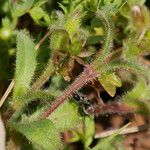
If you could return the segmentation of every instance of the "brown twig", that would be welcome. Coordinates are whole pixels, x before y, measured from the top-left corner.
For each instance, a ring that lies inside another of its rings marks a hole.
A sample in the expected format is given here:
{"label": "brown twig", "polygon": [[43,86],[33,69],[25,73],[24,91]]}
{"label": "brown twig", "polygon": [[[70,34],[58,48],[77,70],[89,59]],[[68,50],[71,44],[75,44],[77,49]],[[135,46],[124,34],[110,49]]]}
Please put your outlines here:
{"label": "brown twig", "polygon": [[2,97],[0,101],[0,107],[1,107],[6,99],[13,88],[14,86],[14,78],[9,85],[7,89]]}
{"label": "brown twig", "polygon": [[[138,132],[146,130],[150,130],[150,124],[145,124],[145,125],[134,127],[132,127],[126,128],[119,133],[121,135],[129,134]],[[115,132],[119,129],[115,129],[113,130],[107,131],[99,133],[95,135],[95,139],[108,137],[109,136],[115,133],[117,133]]]}
{"label": "brown twig", "polygon": [[51,33],[53,31],[49,29],[48,31],[44,36],[38,43],[35,47],[36,50],[40,49],[39,48],[48,37]]}
{"label": "brown twig", "polygon": [[[7,89],[2,97],[0,101],[0,108],[2,106],[5,101],[12,90],[14,86],[14,78],[9,85]],[[52,31],[49,29],[47,33],[45,35],[39,42],[35,47],[36,52],[42,44],[51,33]]]}

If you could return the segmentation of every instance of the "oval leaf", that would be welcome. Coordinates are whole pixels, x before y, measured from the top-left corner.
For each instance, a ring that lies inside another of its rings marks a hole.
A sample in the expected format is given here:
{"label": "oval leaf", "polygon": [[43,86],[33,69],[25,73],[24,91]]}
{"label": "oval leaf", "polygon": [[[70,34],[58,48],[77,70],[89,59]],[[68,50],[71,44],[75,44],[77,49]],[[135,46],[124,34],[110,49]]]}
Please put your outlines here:
{"label": "oval leaf", "polygon": [[111,75],[110,73],[109,79],[110,77],[110,82],[116,86],[117,87],[121,87],[122,85],[121,79],[114,73],[112,73]]}
{"label": "oval leaf", "polygon": [[51,49],[53,53],[59,50],[64,51],[68,50],[69,44],[69,36],[67,32],[68,31],[62,30],[55,30],[57,31],[53,31],[50,38],[50,49]]}
{"label": "oval leaf", "polygon": [[15,79],[15,83],[13,97],[16,101],[17,99],[17,98],[23,94],[30,88],[30,84],[36,68],[36,54],[35,45],[33,41],[30,37],[28,33],[24,30],[19,32],[18,31],[17,38],[17,53],[16,64]]}
{"label": "oval leaf", "polygon": [[76,127],[77,124],[81,121],[81,117],[78,111],[78,108],[76,104],[74,103],[66,102],[68,103],[66,103],[61,106],[48,117],[48,119],[50,119],[60,131],[64,131],[68,129]]}
{"label": "oval leaf", "polygon": [[103,75],[103,76],[99,78],[99,80],[104,89],[106,90],[109,95],[113,97],[115,95],[116,91],[116,87],[112,81],[112,75],[110,74],[107,74]]}
{"label": "oval leaf", "polygon": [[54,126],[54,125],[50,120],[44,119],[45,120],[41,120],[27,124],[17,125],[15,125],[16,129],[18,130],[30,140],[34,144],[38,146],[38,148],[41,148],[45,150],[55,150],[60,148],[61,146],[61,142],[58,131],[57,130]]}

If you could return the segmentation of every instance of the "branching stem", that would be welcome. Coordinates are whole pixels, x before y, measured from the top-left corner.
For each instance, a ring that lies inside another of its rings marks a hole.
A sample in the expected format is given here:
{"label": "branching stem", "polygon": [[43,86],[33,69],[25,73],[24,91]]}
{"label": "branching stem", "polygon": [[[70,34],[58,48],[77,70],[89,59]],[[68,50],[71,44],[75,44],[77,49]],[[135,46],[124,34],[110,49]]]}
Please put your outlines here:
{"label": "branching stem", "polygon": [[83,72],[79,76],[61,95],[57,97],[55,102],[53,103],[52,104],[50,108],[44,112],[42,117],[47,117],[69,98],[71,95],[81,88],[87,83],[97,77],[98,77],[97,68],[97,67],[105,58],[109,53],[110,52],[110,48],[112,43],[112,31],[111,26],[109,20],[106,15],[106,14],[100,11],[97,11],[96,14],[96,16],[103,20],[104,22],[106,34],[106,39],[105,43],[101,52],[95,60],[91,64],[86,66]]}
{"label": "branching stem", "polygon": [[43,118],[47,117],[61,105],[74,93],[81,88],[86,84],[91,81],[98,76],[98,74],[93,68],[91,65],[87,65],[84,70],[79,76],[61,95],[57,97],[54,103],[52,103],[51,107],[43,113],[42,117],[45,117]]}

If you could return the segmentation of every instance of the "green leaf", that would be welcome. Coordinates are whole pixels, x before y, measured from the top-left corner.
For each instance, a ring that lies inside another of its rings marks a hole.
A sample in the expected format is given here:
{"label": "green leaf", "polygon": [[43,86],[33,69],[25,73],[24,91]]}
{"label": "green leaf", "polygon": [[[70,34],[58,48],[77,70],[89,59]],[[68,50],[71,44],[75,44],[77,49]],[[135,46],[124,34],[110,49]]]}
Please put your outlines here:
{"label": "green leaf", "polygon": [[99,80],[103,87],[107,92],[109,95],[113,97],[116,93],[116,85],[115,87],[112,83],[108,83],[110,82],[104,79],[101,79]]}
{"label": "green leaf", "polygon": [[49,100],[50,102],[54,100],[55,100],[55,95],[52,95],[55,93],[51,91],[42,90],[41,92],[40,90],[34,91],[30,90],[32,91],[28,92],[25,94],[21,96],[19,96],[19,100],[20,99],[24,101],[22,104],[22,106],[26,104],[26,105],[30,103],[32,101],[38,99],[42,102],[48,103]]}
{"label": "green leaf", "polygon": [[21,16],[24,15],[24,14],[29,12],[30,8],[33,6],[34,0],[23,0],[25,1],[22,0],[19,4],[15,5],[14,6],[12,13],[13,17],[15,18],[16,16],[16,18]]}
{"label": "green leaf", "polygon": [[140,54],[141,51],[142,53],[142,50],[138,47],[137,42],[134,38],[134,41],[133,39],[129,39],[128,41],[124,43],[124,55],[126,59],[132,59],[136,57]]}
{"label": "green leaf", "polygon": [[143,100],[149,100],[150,96],[150,91],[149,93],[150,89],[145,80],[141,78],[140,79],[133,89],[125,94],[124,98],[125,102],[127,100],[134,100],[138,99]]}
{"label": "green leaf", "polygon": [[39,148],[46,150],[55,150],[60,148],[61,146],[61,142],[59,134],[57,130],[54,126],[54,125],[50,120],[44,119],[43,120],[35,121],[37,122],[32,122],[28,124],[21,124],[15,125],[15,129],[16,129],[24,135],[25,135],[26,138],[34,144],[36,144],[38,147]]}
{"label": "green leaf", "polygon": [[9,28],[10,26],[10,22],[9,18],[6,17],[2,19],[2,27]]}
{"label": "green leaf", "polygon": [[82,123],[84,124],[83,131],[83,139],[84,147],[88,148],[88,146],[92,143],[94,134],[95,132],[95,126],[93,118],[87,116],[86,115],[83,119],[84,122]]}
{"label": "green leaf", "polygon": [[62,4],[58,2],[59,7],[64,11],[64,14],[67,14],[67,8]]}
{"label": "green leaf", "polygon": [[26,31],[19,31],[17,35],[17,54],[16,63],[15,80],[15,84],[14,88],[13,97],[16,101],[18,99],[16,98],[22,95],[25,94],[26,91],[30,89],[30,84],[36,68],[36,54],[35,45],[33,41],[30,37]]}
{"label": "green leaf", "polygon": [[116,87],[121,87],[122,85],[121,79],[114,73],[113,73],[111,74],[110,75],[110,79],[111,81],[109,82],[113,83]]}
{"label": "green leaf", "polygon": [[54,64],[52,59],[49,59],[49,60],[45,69],[43,69],[43,71],[39,77],[34,83],[31,87],[32,91],[36,91],[36,90],[40,89],[41,86],[47,81],[48,81],[48,80],[52,75],[54,73],[55,67],[54,69]]}
{"label": "green leaf", "polygon": [[85,15],[81,13],[81,10],[77,10],[79,11],[74,11],[73,13],[69,15],[67,19],[65,24],[65,28],[68,32],[72,40],[73,35],[76,33],[80,26],[81,18]]}
{"label": "green leaf", "polygon": [[35,2],[34,7],[39,7],[46,3],[48,1],[46,0],[35,0],[37,1],[34,0],[34,4]]}
{"label": "green leaf", "polygon": [[114,0],[113,2],[111,1],[106,0],[104,3],[106,4],[101,8],[103,11],[108,13],[109,11],[109,15],[115,15],[123,6],[127,1],[128,0]]}
{"label": "green leaf", "polygon": [[89,149],[89,145],[92,143],[94,134],[95,134],[95,126],[93,117],[89,116],[91,117],[87,116],[84,116],[82,119],[82,127],[80,126],[74,130],[72,132],[72,137],[70,141],[72,142],[76,142],[80,140],[81,140],[83,144],[85,149]]}
{"label": "green leaf", "polygon": [[53,31],[50,38],[50,49],[52,50],[52,54],[53,53],[59,50],[60,51],[64,51],[68,50],[69,46],[68,48],[69,44],[69,39],[70,41],[68,33],[64,30],[55,30],[57,31]]}
{"label": "green leaf", "polygon": [[[49,25],[51,21],[49,15],[45,12],[47,11],[42,10],[44,9],[39,6],[43,5],[46,1],[44,0],[43,1],[35,4],[33,8],[29,11],[29,13],[35,22],[42,25]],[[42,17],[44,20],[45,21],[42,21]]]}
{"label": "green leaf", "polygon": [[114,73],[108,73],[104,75],[102,75],[99,79],[99,80],[103,87],[109,94],[110,95],[113,97],[115,95],[116,91],[116,87],[121,87],[122,85],[121,79]]}
{"label": "green leaf", "polygon": [[71,136],[70,142],[76,142],[80,140],[80,136],[76,131],[72,130],[71,132],[72,138]]}
{"label": "green leaf", "polygon": [[150,78],[150,73],[149,68],[148,68],[142,64],[135,60],[133,61],[128,61],[130,60],[126,61],[115,60],[113,61],[112,61],[106,65],[101,66],[101,71],[103,72],[110,71],[118,69],[123,69],[127,70],[132,71],[137,74],[143,75],[145,77],[149,80]]}
{"label": "green leaf", "polygon": [[96,36],[92,36],[88,37],[87,42],[87,44],[92,45],[90,44],[94,44],[101,43],[99,42],[104,40],[103,36],[99,35],[94,35]]}
{"label": "green leaf", "polygon": [[118,135],[119,136],[114,137],[110,142],[108,138],[102,139],[101,138],[101,142],[98,143],[96,148],[96,145],[95,148],[91,149],[94,150],[116,150],[117,147],[117,150],[125,150],[125,147],[123,145],[123,140],[124,140],[122,136]]}
{"label": "green leaf", "polygon": [[36,22],[41,19],[44,15],[45,13],[42,8],[38,7],[34,7],[34,8],[29,11],[31,12],[29,12],[31,16]]}
{"label": "green leaf", "polygon": [[19,121],[23,124],[25,124],[33,122],[39,120],[39,118],[40,118],[42,113],[45,111],[46,107],[39,107],[41,108],[37,108],[35,111],[35,113],[34,111],[31,115],[23,113],[21,115],[21,121]]}
{"label": "green leaf", "polygon": [[61,106],[51,114],[48,118],[49,119],[53,122],[58,130],[63,131],[67,130],[68,129],[76,127],[77,124],[81,121],[81,117],[78,111],[78,108],[76,104],[74,103],[66,102],[68,103],[66,103]]}
{"label": "green leaf", "polygon": [[125,94],[123,97],[124,102],[131,107],[135,108],[137,112],[143,114],[147,115],[150,114],[150,108],[149,101],[148,101],[150,98],[150,89],[146,82],[143,78],[140,78],[139,80],[133,89]]}
{"label": "green leaf", "polygon": [[76,37],[73,37],[72,40],[69,51],[70,51],[71,55],[77,56],[81,50],[82,48],[82,44],[83,44],[82,40],[78,41],[80,40]]}

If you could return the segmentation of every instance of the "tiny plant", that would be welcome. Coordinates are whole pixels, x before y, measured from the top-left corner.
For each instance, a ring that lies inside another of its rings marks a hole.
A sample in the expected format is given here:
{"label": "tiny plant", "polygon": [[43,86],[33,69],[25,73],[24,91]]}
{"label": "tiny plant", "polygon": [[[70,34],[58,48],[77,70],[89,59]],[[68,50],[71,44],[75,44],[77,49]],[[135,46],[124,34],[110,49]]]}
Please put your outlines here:
{"label": "tiny plant", "polygon": [[[69,139],[70,143],[79,141],[83,144],[83,149],[99,150],[116,149],[110,143],[115,141],[119,141],[118,134],[128,126],[128,124],[107,138],[94,143],[95,127],[95,118],[101,116],[117,114],[140,114],[149,115],[149,102],[150,98],[149,85],[150,75],[149,48],[150,39],[149,35],[150,15],[148,8],[144,5],[144,1],[136,0],[129,1],[123,0],[63,0],[59,1],[33,0],[12,1],[8,0],[7,2],[3,2],[3,8],[6,12],[5,16],[2,20],[2,25],[0,31],[0,38],[3,42],[3,46],[8,45],[8,53],[10,58],[15,58],[15,69],[14,78],[11,84],[11,88],[14,86],[12,95],[6,100],[8,92],[3,97],[1,103],[5,101],[1,112],[6,124],[8,135],[6,144],[8,149],[12,147],[23,149],[38,149],[49,150],[70,149],[64,137],[65,133],[69,131],[71,135]],[[96,95],[91,99],[88,95],[93,87],[94,87]],[[123,91],[119,96],[118,90]],[[118,95],[120,100],[115,100]],[[107,97],[110,97],[109,103]]]}

